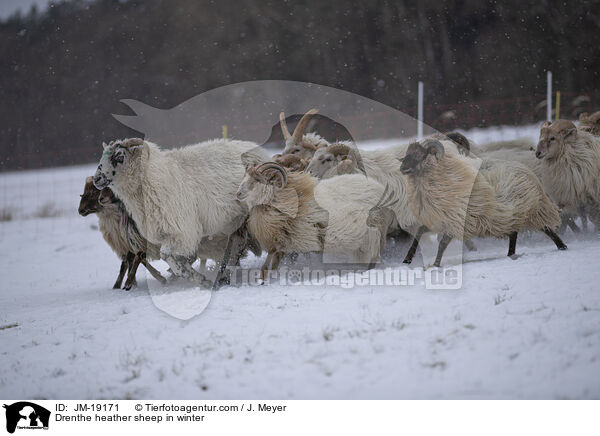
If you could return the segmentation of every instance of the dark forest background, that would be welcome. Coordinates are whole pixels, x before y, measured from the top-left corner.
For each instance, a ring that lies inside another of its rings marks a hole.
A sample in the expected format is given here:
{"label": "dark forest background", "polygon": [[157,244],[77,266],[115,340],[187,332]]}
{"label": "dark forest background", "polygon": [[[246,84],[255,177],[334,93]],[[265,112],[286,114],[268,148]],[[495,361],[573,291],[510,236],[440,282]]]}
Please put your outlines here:
{"label": "dark forest background", "polygon": [[[54,3],[42,13],[35,10],[5,18],[0,24],[0,169],[89,162],[98,156],[77,150],[89,150],[105,140],[133,134],[109,115],[128,112],[118,100],[130,97],[160,108],[169,108],[206,90],[237,82],[261,79],[281,79],[314,82],[361,94],[396,108],[410,111],[416,104],[417,80],[426,81],[425,98],[428,105],[456,105],[527,96],[535,98],[545,94],[547,69],[553,71],[555,87],[567,95],[592,94],[600,84],[600,1],[495,1],[463,0],[444,2],[437,0],[312,1],[200,0],[89,1],[78,0]],[[47,156],[43,160],[30,158],[34,155]]]}

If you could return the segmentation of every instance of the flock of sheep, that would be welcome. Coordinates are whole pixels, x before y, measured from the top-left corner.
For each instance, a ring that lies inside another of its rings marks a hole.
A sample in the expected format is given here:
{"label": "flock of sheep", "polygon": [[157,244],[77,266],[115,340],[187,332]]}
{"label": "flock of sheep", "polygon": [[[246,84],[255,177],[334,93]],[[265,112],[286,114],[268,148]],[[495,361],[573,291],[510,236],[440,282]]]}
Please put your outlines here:
{"label": "flock of sheep", "polygon": [[[371,268],[378,262],[388,238],[408,233],[414,239],[403,262],[410,264],[424,232],[438,233],[439,245],[434,266],[440,266],[444,251],[452,239],[462,240],[470,248],[474,237],[509,238],[508,256],[515,254],[518,233],[528,230],[544,232],[561,251],[567,248],[558,235],[568,224],[573,231],[581,231],[574,220],[579,217],[586,228],[588,219],[600,230],[600,112],[581,115],[578,125],[562,119],[542,124],[538,145],[517,141],[487,144],[475,150],[461,133],[436,134],[422,140],[378,150],[359,152],[352,140],[330,143],[316,133],[305,133],[310,119],[317,111],[312,109],[302,117],[291,134],[283,112],[279,118],[285,144],[282,154],[271,156],[255,143],[228,139],[208,141],[173,150],[161,150],[157,145],[141,139],[116,140],[103,145],[104,150],[95,176],[87,178],[79,209],[81,216],[96,212],[103,237],[122,261],[115,288],[120,288],[126,273],[125,290],[134,286],[137,267],[141,263],[163,284],[166,280],[147,260],[161,258],[168,263],[172,278],[183,278],[215,288],[227,282],[226,266],[237,265],[248,250],[259,256],[266,250],[268,254],[261,271],[265,281],[270,270],[276,270],[285,255],[292,261],[297,253],[320,253],[331,261]],[[209,258],[218,264],[218,275],[213,284],[202,272]],[[200,258],[200,270],[191,265]]]}

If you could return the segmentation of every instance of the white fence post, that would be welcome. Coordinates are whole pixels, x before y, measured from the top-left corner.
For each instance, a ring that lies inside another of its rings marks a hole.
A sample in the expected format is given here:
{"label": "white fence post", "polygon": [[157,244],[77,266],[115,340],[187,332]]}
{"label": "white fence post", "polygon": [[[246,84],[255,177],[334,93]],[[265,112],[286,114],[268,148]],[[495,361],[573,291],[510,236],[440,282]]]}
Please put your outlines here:
{"label": "white fence post", "polygon": [[546,100],[547,106],[547,121],[552,121],[552,75],[551,71],[548,71],[547,74],[547,102]]}
{"label": "white fence post", "polygon": [[417,127],[417,140],[421,140],[423,136],[423,82],[419,80],[418,85],[418,112],[417,116],[418,120]]}

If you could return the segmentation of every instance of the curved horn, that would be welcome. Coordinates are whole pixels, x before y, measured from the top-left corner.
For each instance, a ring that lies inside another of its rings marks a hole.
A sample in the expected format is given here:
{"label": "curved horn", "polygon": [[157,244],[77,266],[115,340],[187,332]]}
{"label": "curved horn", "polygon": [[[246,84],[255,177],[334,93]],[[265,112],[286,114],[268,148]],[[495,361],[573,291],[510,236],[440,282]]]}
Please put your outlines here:
{"label": "curved horn", "polygon": [[293,132],[292,137],[294,142],[297,143],[300,141],[305,130],[311,117],[319,111],[313,108],[303,115]]}
{"label": "curved horn", "polygon": [[139,138],[130,138],[123,141],[122,140],[121,146],[124,147],[129,147],[138,145],[142,145],[144,143],[143,139]]}
{"label": "curved horn", "polygon": [[444,156],[445,151],[443,146],[441,142],[439,140],[433,139],[428,139],[423,142],[423,146],[427,151],[429,153],[433,153],[433,154],[438,156],[438,158]]}
{"label": "curved horn", "polygon": [[285,116],[284,112],[280,112],[280,117],[279,115],[280,121],[280,125],[284,139],[287,141],[291,136],[288,129],[287,124],[285,120]]}
{"label": "curved horn", "polygon": [[278,172],[280,176],[282,183],[282,187],[287,184],[287,174],[284,168],[280,164],[273,162],[266,162],[257,167],[256,170],[258,173],[263,174],[269,170],[274,170]]}

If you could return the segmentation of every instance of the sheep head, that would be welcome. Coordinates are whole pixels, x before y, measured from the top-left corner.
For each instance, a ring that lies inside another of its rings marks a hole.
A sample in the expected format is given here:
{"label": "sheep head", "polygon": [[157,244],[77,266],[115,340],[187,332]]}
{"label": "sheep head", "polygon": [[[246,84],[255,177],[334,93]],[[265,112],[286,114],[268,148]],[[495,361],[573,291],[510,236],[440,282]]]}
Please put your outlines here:
{"label": "sheep head", "polygon": [[245,175],[237,191],[236,196],[238,200],[244,202],[250,207],[262,204],[269,204],[277,191],[284,189],[287,183],[287,173],[284,167],[275,162],[267,162],[260,165],[249,165],[246,169]]}
{"label": "sheep head", "polygon": [[306,137],[305,132],[312,116],[319,111],[316,109],[312,109],[305,113],[298,123],[292,134],[289,132],[285,118],[285,114],[281,111],[280,116],[280,125],[284,139],[286,141],[284,150],[282,154],[291,154],[300,157],[301,159],[310,160],[321,144],[326,145],[324,140],[314,133],[310,139]]}
{"label": "sheep head", "polygon": [[109,144],[102,143],[104,150],[94,177],[93,182],[96,188],[103,189],[112,185],[121,180],[125,181],[125,177],[140,167],[140,162],[142,150],[148,146],[141,138],[130,138],[128,139],[111,141]]}
{"label": "sheep head", "polygon": [[97,213],[109,204],[119,201],[111,190],[107,188],[100,190],[94,186],[93,180],[93,176],[87,176],[84,188],[84,193],[80,196],[81,198],[78,211],[81,216],[86,216],[93,213]]}
{"label": "sheep head", "polygon": [[93,176],[88,176],[86,180],[83,193],[81,196],[78,212],[81,216],[86,216],[92,213],[95,213],[99,211],[101,207],[98,201],[101,191],[94,186],[93,181]]}
{"label": "sheep head", "polygon": [[341,174],[365,173],[364,167],[360,155],[356,149],[349,145],[344,143],[336,143],[328,147],[319,149],[312,158],[306,170],[312,175],[321,179],[326,179]]}
{"label": "sheep head", "polygon": [[111,204],[120,202],[119,201],[119,200],[114,193],[110,188],[105,188],[100,191],[99,199],[98,197],[98,202],[102,207],[106,207]]}
{"label": "sheep head", "polygon": [[568,141],[576,139],[577,131],[576,127],[571,121],[560,119],[553,122],[546,121],[541,125],[540,136],[536,151],[536,157],[539,159],[552,159],[559,155],[563,149],[566,140]]}
{"label": "sheep head", "polygon": [[417,142],[410,143],[404,158],[400,159],[401,163],[400,171],[406,175],[421,175],[429,162],[433,160],[437,160],[443,157],[445,152],[443,146],[439,140],[433,139],[427,139],[421,144]]}
{"label": "sheep head", "polygon": [[297,172],[301,172],[305,170],[308,165],[307,161],[296,155],[292,154],[287,154],[283,155],[277,155],[273,156],[275,162],[286,168],[287,168],[291,171]]}
{"label": "sheep head", "polygon": [[584,131],[586,131],[594,135],[600,135],[600,110],[591,114],[585,113],[580,114],[579,119],[579,128]]}

